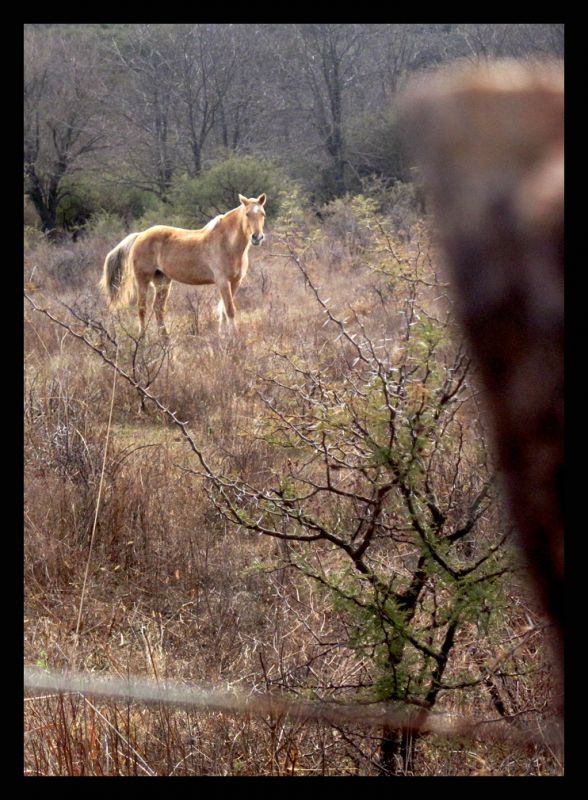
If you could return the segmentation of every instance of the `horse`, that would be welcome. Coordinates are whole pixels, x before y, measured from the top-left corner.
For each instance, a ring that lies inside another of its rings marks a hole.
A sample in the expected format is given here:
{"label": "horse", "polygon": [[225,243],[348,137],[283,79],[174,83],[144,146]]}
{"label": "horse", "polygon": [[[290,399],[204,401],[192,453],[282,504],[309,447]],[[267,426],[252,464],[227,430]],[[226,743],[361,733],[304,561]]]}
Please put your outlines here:
{"label": "horse", "polygon": [[225,319],[231,334],[237,331],[234,297],[248,270],[250,245],[259,246],[264,238],[265,206],[266,196],[263,192],[258,198],[249,198],[239,195],[240,206],[214,218],[201,229],[191,230],[162,225],[155,225],[142,232],[131,233],[106,255],[100,284],[111,308],[128,305],[136,292],[141,336],[145,330],[145,321],[147,293],[150,283],[155,289],[153,307],[160,334],[167,338],[164,315],[172,281],[198,286],[216,284],[221,297],[218,307],[220,332]]}

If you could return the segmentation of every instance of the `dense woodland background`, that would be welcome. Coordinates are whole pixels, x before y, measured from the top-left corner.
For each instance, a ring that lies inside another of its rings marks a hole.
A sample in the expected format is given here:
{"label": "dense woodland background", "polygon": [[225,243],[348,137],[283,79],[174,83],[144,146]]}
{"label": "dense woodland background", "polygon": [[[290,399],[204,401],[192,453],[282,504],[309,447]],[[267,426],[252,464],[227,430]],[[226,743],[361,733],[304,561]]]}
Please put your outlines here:
{"label": "dense woodland background", "polygon": [[[399,142],[393,101],[410,75],[458,59],[563,57],[563,24],[354,24],[90,25],[25,25],[25,192],[30,204],[26,222],[40,225],[44,231],[76,231],[101,214],[121,215],[127,223],[152,209],[160,218],[177,212],[196,221],[234,202],[235,183],[250,173],[277,204],[280,188],[295,180],[305,203],[318,205],[349,192],[358,193],[375,177],[387,185],[411,180],[412,174]],[[226,189],[226,197],[218,198],[218,183]]]}
{"label": "dense woodland background", "polygon": [[[486,722],[469,737],[431,735],[372,723],[295,719],[282,714],[236,715],[48,692],[25,697],[25,774],[43,775],[561,775],[563,760],[557,722],[560,691],[549,658],[550,625],[537,607],[504,503],[474,366],[454,320],[453,300],[435,245],[434,226],[398,129],[394,100],[410,77],[458,59],[476,62],[497,57],[562,59],[563,24],[40,25],[24,29],[25,321],[25,662],[42,670],[76,670],[125,678],[132,675],[324,703],[362,704],[367,716],[377,703]],[[218,336],[215,288],[174,285],[168,308],[170,339],[160,340],[152,322],[140,337],[134,308],[109,312],[97,286],[105,256],[128,232],[161,223],[193,228],[236,206],[238,193],[254,196],[268,193],[266,242],[251,253],[251,268],[236,298],[241,332],[234,341]]]}

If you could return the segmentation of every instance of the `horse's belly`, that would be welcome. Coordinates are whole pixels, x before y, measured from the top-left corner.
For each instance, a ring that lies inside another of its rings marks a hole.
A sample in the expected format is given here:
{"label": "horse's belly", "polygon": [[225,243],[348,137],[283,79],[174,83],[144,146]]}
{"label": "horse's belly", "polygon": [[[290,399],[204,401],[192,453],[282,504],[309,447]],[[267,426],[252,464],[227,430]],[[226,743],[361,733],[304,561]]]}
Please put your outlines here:
{"label": "horse's belly", "polygon": [[215,283],[214,275],[210,269],[204,265],[185,265],[169,263],[166,266],[165,272],[168,277],[178,282],[193,285],[205,285]]}
{"label": "horse's belly", "polygon": [[210,272],[210,276],[196,275],[188,275],[186,279],[175,278],[175,280],[179,280],[181,282],[192,285],[207,285],[216,283]]}

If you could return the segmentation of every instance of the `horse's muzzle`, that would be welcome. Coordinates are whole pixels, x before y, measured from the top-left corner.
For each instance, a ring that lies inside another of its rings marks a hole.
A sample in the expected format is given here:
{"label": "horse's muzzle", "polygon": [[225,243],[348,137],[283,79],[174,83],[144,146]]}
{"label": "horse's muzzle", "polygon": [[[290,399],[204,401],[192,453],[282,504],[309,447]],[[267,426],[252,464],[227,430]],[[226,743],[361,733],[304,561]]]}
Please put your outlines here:
{"label": "horse's muzzle", "polygon": [[256,246],[260,245],[262,242],[264,238],[264,234],[253,234],[251,238],[252,244]]}

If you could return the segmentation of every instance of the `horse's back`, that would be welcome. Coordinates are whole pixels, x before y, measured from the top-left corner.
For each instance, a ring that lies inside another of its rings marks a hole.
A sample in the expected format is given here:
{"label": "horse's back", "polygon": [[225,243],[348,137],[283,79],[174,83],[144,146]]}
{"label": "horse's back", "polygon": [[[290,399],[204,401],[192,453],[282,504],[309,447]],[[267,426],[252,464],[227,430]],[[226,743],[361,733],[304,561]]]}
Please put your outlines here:
{"label": "horse's back", "polygon": [[214,245],[209,236],[209,231],[192,230],[163,225],[155,225],[142,232],[137,238],[133,246],[132,256],[136,276],[142,276],[144,280],[150,280],[156,271],[160,271],[170,279],[186,284],[199,285],[215,283],[215,275],[211,265],[214,260]]}
{"label": "horse's back", "polygon": [[198,231],[171,226],[163,225],[154,225],[142,232],[141,236],[162,237],[169,236],[167,237],[190,235],[198,232]]}
{"label": "horse's back", "polygon": [[159,225],[154,225],[142,232],[137,238],[136,247],[155,245],[187,245],[191,246],[199,243],[207,236],[205,231],[185,229],[173,226]]}
{"label": "horse's back", "polygon": [[[144,241],[158,241],[162,242],[169,241],[181,243],[197,244],[217,237],[217,232],[216,230],[218,223],[227,215],[219,214],[208,222],[205,226],[199,229],[186,229],[178,227],[165,225],[154,225],[139,234],[139,238]],[[214,237],[210,236],[214,230]]]}

